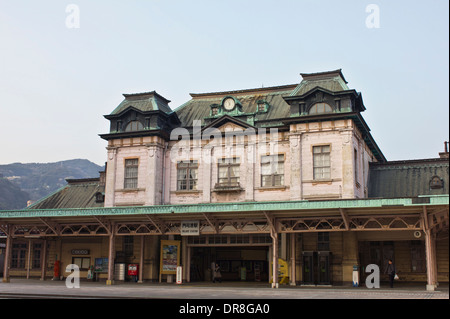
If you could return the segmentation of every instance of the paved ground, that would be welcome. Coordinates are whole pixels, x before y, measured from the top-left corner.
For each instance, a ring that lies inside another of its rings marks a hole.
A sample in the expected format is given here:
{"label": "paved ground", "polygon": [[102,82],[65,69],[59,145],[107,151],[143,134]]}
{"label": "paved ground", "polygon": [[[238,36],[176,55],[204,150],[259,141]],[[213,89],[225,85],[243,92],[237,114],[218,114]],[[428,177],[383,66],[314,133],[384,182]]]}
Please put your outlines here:
{"label": "paved ground", "polygon": [[42,281],[35,279],[21,279],[11,278],[10,283],[0,283],[0,298],[30,298],[34,297],[45,298],[134,298],[190,300],[195,299],[314,299],[449,299],[449,290],[448,285],[442,285],[434,292],[426,291],[424,284],[408,285],[398,283],[394,290],[382,284],[380,289],[370,289],[363,287],[321,287],[281,286],[277,289],[273,289],[266,283],[241,283],[237,282],[209,283],[193,283],[180,285],[164,283],[139,283],[120,282],[108,287],[104,282],[94,282],[80,281],[80,288],[67,288],[64,281],[54,281],[50,280]]}

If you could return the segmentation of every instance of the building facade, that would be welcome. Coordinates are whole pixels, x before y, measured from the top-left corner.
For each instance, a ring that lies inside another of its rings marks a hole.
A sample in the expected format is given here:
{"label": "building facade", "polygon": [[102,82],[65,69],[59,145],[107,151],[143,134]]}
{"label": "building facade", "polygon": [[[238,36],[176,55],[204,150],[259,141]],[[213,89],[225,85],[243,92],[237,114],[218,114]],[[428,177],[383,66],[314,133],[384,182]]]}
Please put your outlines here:
{"label": "building facade", "polygon": [[[362,115],[365,109],[361,93],[349,88],[341,70],[302,75],[300,84],[232,91],[192,94],[189,101],[172,111],[168,100],[155,92],[124,94],[124,100],[105,118],[110,121],[110,131],[99,136],[108,141],[106,169],[98,180],[69,181],[66,188],[32,205],[25,211],[0,212],[0,230],[6,235],[4,278],[11,276],[54,276],[59,267],[77,263],[85,276],[90,268],[97,269],[97,277],[111,283],[117,279],[122,265],[137,264],[139,270],[135,278],[139,281],[173,281],[177,266],[181,266],[184,281],[211,281],[212,264],[219,263],[224,280],[276,282],[311,285],[352,284],[355,266],[363,281],[367,264],[378,264],[382,273],[389,259],[394,259],[403,281],[424,281],[431,290],[440,282],[448,282],[448,151],[436,159],[388,162],[374,140]],[[62,268],[58,274],[67,275]]]}

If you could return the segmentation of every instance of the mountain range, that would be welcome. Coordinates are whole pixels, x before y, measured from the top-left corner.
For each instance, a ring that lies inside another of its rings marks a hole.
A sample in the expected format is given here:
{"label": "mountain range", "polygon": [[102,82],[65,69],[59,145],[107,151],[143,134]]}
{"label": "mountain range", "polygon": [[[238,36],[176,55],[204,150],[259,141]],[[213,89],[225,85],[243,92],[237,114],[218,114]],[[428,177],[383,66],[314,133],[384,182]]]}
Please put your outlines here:
{"label": "mountain range", "polygon": [[104,170],[104,167],[98,165],[86,159],[74,159],[50,163],[16,163],[0,165],[0,210],[26,208],[28,200],[35,201],[47,196],[67,184],[66,179],[93,178],[99,176],[99,172]]}

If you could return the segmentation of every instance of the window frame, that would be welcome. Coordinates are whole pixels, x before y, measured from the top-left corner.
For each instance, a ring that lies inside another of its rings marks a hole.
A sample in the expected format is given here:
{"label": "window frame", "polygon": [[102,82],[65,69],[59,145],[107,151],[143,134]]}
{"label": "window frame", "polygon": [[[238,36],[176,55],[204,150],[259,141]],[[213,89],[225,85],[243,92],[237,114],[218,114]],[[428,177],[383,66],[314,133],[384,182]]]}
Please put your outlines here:
{"label": "window frame", "polygon": [[[262,155],[261,158],[260,169],[261,169],[260,173],[261,177],[261,187],[280,187],[285,185],[284,174],[285,176],[285,154],[273,154],[271,155]],[[270,166],[270,174],[264,174],[263,166],[267,166],[265,165]],[[264,184],[265,178],[268,178],[270,181],[270,185]],[[281,163],[282,167],[281,169],[282,173],[279,173],[278,165]],[[276,182],[278,177],[281,177],[279,185]],[[268,162],[264,161],[265,157],[269,159]],[[274,172],[274,164],[277,168]],[[273,157],[277,160],[272,160]]]}
{"label": "window frame", "polygon": [[[334,112],[333,108],[330,104],[323,102],[319,102],[314,104],[309,108],[308,113],[308,115],[329,114]],[[319,112],[319,106],[323,106],[323,108],[324,110]],[[329,108],[329,110],[326,109]]]}
{"label": "window frame", "polygon": [[34,269],[40,269],[42,265],[42,251],[44,247],[44,243],[38,242],[34,243],[33,242],[32,251],[32,257],[31,264],[32,262],[31,268]]}
{"label": "window frame", "polygon": [[[232,157],[230,158],[220,158],[218,161],[217,181],[218,186],[223,187],[240,187],[240,167],[241,163],[240,161],[240,157]],[[231,177],[231,173],[235,167],[239,168],[234,172],[237,172],[237,175]],[[226,177],[221,177],[221,168],[226,170]],[[227,182],[220,181],[225,179]],[[236,182],[232,182],[233,179]]]}
{"label": "window frame", "polygon": [[[124,160],[124,189],[137,189],[138,187],[139,165],[139,158],[128,158]],[[136,169],[134,174],[133,169]],[[136,175],[134,176],[129,176],[131,175]]]}
{"label": "window frame", "polygon": [[122,246],[122,250],[126,257],[128,257],[133,256],[134,252],[134,236],[124,236],[123,239]]}
{"label": "window frame", "polygon": [[10,265],[11,269],[24,269],[26,268],[28,249],[28,243],[24,242],[18,242],[12,244],[11,257],[11,263]]}
{"label": "window frame", "polygon": [[[314,145],[312,146],[313,168],[313,180],[317,181],[326,180],[330,180],[331,178],[331,144],[324,144],[320,145]],[[316,156],[321,156],[325,157],[326,156],[328,157],[327,162],[329,163],[327,164],[323,164],[323,163],[327,161],[323,159],[321,160],[322,164],[322,165],[317,165]],[[321,148],[321,152],[316,152],[314,151],[319,148]],[[316,170],[321,170],[320,177],[317,176],[319,175]],[[328,151],[323,151],[324,147],[328,147]],[[328,171],[324,170],[327,169]]]}
{"label": "window frame", "polygon": [[330,251],[330,232],[318,232],[317,235],[317,250],[320,251]]}
{"label": "window frame", "polygon": [[[176,187],[177,191],[196,191],[198,188],[198,171],[199,165],[197,160],[186,160],[177,162],[177,183]],[[180,178],[180,170],[186,170],[184,178]],[[191,172],[195,171],[195,178],[191,176],[193,176]],[[184,183],[185,188],[181,187],[181,183]]]}
{"label": "window frame", "polygon": [[[79,268],[79,270],[89,270],[91,265],[91,257],[77,256],[72,256],[72,264],[74,264],[78,266]],[[76,259],[77,259],[81,260],[81,264],[76,263]],[[89,264],[87,267],[82,267],[85,266],[86,266],[85,263],[87,260]]]}
{"label": "window frame", "polygon": [[144,125],[138,120],[133,120],[128,122],[124,129],[125,132],[129,132],[140,131],[144,130]]}

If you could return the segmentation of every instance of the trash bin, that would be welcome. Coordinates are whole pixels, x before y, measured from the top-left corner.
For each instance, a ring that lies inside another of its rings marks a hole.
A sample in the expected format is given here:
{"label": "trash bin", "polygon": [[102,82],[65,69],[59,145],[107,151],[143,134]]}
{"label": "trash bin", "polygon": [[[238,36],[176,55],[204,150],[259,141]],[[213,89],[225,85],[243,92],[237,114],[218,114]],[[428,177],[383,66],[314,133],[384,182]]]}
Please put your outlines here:
{"label": "trash bin", "polygon": [[358,287],[359,285],[359,267],[358,265],[354,265],[353,267],[352,286],[354,287]]}
{"label": "trash bin", "polygon": [[121,281],[125,281],[125,276],[126,264],[124,263],[117,263],[115,264],[114,273],[114,280]]}

